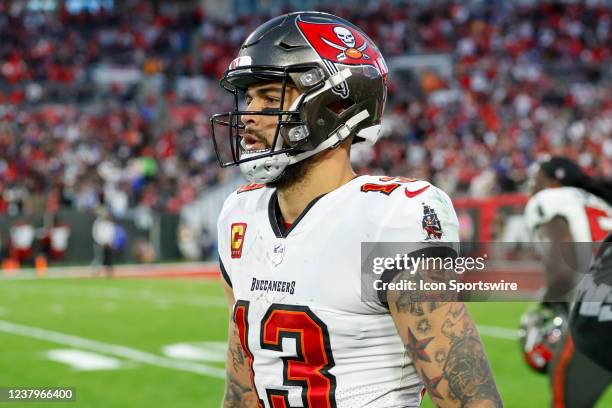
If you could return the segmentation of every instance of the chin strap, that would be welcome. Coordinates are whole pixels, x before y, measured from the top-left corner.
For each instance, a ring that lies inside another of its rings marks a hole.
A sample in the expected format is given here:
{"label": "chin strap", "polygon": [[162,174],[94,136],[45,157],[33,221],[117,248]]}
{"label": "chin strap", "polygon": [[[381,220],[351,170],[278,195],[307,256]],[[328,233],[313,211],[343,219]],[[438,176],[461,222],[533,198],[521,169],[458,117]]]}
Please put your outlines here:
{"label": "chin strap", "polygon": [[361,122],[369,117],[369,114],[367,110],[363,110],[350,118],[324,141],[318,145],[315,149],[298,154],[290,157],[289,165],[296,163],[311,156],[329,148],[335,148],[350,135],[353,129]]}

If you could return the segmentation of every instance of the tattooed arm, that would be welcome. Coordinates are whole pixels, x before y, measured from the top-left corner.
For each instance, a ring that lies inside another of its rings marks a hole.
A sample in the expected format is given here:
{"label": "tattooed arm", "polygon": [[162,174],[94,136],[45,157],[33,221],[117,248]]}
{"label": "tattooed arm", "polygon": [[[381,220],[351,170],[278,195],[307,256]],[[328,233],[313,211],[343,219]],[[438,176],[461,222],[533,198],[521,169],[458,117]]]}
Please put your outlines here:
{"label": "tattooed arm", "polygon": [[[483,346],[474,323],[465,305],[461,302],[446,301],[442,302],[425,302],[415,300],[411,292],[388,292],[388,301],[390,310],[399,334],[433,402],[439,407],[503,407]],[[407,279],[400,274],[394,280]]]}
{"label": "tattooed arm", "polygon": [[250,371],[247,358],[242,348],[237,327],[234,321],[232,313],[235,301],[232,289],[224,281],[224,287],[230,311],[230,315],[228,341],[228,348],[226,366],[226,385],[224,398],[222,408],[249,408],[257,406],[257,398],[251,382]]}

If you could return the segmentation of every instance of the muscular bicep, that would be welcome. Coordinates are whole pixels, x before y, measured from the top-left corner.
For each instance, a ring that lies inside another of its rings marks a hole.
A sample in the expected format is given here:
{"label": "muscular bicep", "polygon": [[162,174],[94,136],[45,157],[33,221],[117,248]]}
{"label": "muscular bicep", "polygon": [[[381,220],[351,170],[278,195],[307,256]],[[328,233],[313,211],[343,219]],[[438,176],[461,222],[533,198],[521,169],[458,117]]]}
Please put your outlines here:
{"label": "muscular bicep", "polygon": [[408,353],[432,400],[438,407],[501,407],[502,403],[483,347],[474,323],[464,303],[454,302],[415,301],[407,292],[392,291],[387,294],[389,308],[399,334]]}
{"label": "muscular bicep", "polygon": [[229,319],[228,336],[228,347],[226,365],[226,384],[223,408],[244,408],[257,406],[257,397],[252,385],[250,367],[247,355],[241,344],[240,333],[236,324],[233,311],[235,300],[232,288],[224,281],[224,288],[230,313]]}

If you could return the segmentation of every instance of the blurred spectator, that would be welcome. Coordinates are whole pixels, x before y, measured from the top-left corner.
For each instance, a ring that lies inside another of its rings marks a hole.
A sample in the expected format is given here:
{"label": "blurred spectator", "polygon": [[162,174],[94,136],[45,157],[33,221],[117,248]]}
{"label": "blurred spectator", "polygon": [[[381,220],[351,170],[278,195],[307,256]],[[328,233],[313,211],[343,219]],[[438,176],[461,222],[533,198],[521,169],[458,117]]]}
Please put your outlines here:
{"label": "blurred spectator", "polygon": [[145,263],[151,263],[155,261],[157,257],[155,250],[152,244],[147,240],[143,238],[137,238],[134,243],[132,247],[132,252],[133,256],[138,262]]}
{"label": "blurred spectator", "polygon": [[35,238],[35,230],[30,221],[23,219],[17,219],[10,229],[8,250],[9,248],[9,257],[21,263],[32,261],[33,249]]}
{"label": "blurred spectator", "polygon": [[42,251],[47,255],[50,260],[62,260],[68,247],[71,233],[71,229],[69,225],[65,223],[57,216],[55,216],[52,225],[43,229],[40,237],[41,247]]}
{"label": "blurred spectator", "polygon": [[[92,12],[35,12],[0,1],[0,159],[0,214],[16,215],[70,207],[88,212],[104,204],[115,217],[123,217],[134,209],[175,213],[236,170],[219,170],[212,147],[208,119],[212,111],[231,110],[231,99],[216,83],[248,33],[268,16],[262,14],[215,19],[198,8],[156,7],[145,1],[116,2],[117,9]],[[390,4],[376,1],[364,7],[332,6],[327,10],[357,23],[372,37],[388,60],[403,55],[447,55],[449,67],[430,66],[405,75],[392,71],[384,137],[372,148],[360,148],[353,161],[360,173],[406,175],[431,180],[453,196],[468,195],[480,197],[523,189],[528,166],[543,153],[560,154],[576,160],[594,175],[612,177],[612,84],[609,71],[612,39],[612,9],[603,1],[556,2],[426,2]]]}
{"label": "blurred spectator", "polygon": [[119,224],[114,224],[114,235],[112,245],[112,250],[114,254],[120,259],[127,245],[128,238],[127,233],[125,228]]}
{"label": "blurred spectator", "polygon": [[94,258],[92,265],[95,269],[95,273],[98,274],[102,268],[109,278],[112,277],[113,271],[113,258],[114,246],[116,243],[116,225],[108,211],[103,209],[99,211],[99,215],[94,222],[92,229],[92,234],[94,245]]}

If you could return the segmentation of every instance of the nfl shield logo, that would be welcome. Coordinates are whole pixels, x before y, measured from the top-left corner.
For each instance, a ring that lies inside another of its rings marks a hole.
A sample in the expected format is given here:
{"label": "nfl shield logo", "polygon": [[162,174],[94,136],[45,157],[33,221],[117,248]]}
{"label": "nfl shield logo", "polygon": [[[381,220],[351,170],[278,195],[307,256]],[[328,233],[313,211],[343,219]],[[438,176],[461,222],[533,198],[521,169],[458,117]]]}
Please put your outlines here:
{"label": "nfl shield logo", "polygon": [[285,249],[284,244],[282,243],[275,243],[273,249],[271,259],[274,266],[278,266],[283,260]]}

